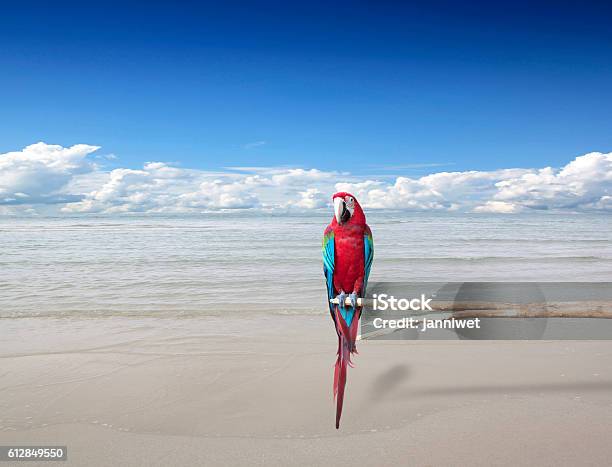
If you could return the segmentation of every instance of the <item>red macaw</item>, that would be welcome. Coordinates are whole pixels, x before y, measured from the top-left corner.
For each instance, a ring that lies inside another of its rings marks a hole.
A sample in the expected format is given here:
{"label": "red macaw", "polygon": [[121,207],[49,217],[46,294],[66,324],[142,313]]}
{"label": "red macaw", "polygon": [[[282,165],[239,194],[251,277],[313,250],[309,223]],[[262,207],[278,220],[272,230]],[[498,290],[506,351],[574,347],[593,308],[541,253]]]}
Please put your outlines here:
{"label": "red macaw", "polygon": [[[323,252],[324,274],[326,280],[328,301],[337,297],[339,305],[329,303],[329,308],[338,336],[338,347],[337,360],[335,365],[333,393],[337,401],[336,412],[336,429],[338,429],[342,410],[346,380],[347,364],[352,366],[349,355],[356,352],[356,342],[358,323],[361,313],[361,307],[356,307],[357,297],[364,297],[373,258],[373,241],[371,231],[367,224],[363,210],[353,195],[345,192],[339,192],[333,195],[334,217],[324,232],[323,243]],[[351,305],[344,305],[348,297]]]}

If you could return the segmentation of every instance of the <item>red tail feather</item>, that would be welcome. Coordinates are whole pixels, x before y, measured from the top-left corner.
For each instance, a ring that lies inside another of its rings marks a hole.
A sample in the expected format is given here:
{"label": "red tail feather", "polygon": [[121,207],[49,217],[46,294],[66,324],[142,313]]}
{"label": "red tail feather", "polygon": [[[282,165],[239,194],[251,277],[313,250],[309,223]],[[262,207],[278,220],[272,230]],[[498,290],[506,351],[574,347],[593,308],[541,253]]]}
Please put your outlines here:
{"label": "red tail feather", "polygon": [[350,328],[346,326],[346,324],[336,306],[336,322],[339,323],[338,329],[339,335],[339,339],[337,357],[334,373],[334,386],[333,390],[337,405],[336,410],[336,429],[338,429],[342,412],[347,372],[347,365],[353,366],[350,357],[351,353],[356,353],[356,347],[355,343],[357,334],[358,322],[360,315],[360,311],[356,309]]}
{"label": "red tail feather", "polygon": [[339,348],[338,355],[335,367],[335,384],[334,391],[336,398],[336,429],[338,429],[342,412],[346,381],[347,365],[349,362],[349,358],[348,343],[342,334],[339,338]]}

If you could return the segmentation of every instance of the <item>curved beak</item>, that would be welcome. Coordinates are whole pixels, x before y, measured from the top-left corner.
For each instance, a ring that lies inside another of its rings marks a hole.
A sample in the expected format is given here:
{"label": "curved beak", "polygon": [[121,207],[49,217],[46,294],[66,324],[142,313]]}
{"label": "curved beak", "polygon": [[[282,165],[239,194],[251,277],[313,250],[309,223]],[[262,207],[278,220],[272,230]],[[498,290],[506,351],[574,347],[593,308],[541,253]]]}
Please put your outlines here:
{"label": "curved beak", "polygon": [[342,224],[346,222],[350,219],[350,211],[347,209],[345,201],[341,198],[334,198],[334,214],[338,224]]}
{"label": "curved beak", "polygon": [[342,222],[342,214],[345,208],[345,203],[343,199],[339,198],[336,198],[332,201],[334,201],[334,211],[335,217],[338,223],[341,224]]}

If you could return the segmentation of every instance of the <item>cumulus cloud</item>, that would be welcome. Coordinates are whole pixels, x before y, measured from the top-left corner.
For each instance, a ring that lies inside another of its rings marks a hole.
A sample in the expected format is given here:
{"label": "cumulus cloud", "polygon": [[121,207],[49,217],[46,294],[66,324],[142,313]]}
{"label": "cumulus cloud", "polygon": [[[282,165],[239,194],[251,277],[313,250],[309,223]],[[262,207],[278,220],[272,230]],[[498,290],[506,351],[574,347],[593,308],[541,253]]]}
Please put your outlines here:
{"label": "cumulus cloud", "polygon": [[397,177],[391,184],[371,180],[354,183],[337,183],[335,188],[345,191],[354,191],[363,205],[373,208],[388,208],[418,210],[452,210],[461,209],[479,212],[512,213],[530,209],[547,210],[609,210],[612,191],[612,153],[593,152],[576,158],[561,169],[549,167],[538,169],[508,169],[493,171],[442,172],[416,178]]}
{"label": "cumulus cloud", "polygon": [[0,154],[0,204],[15,204],[60,203],[78,200],[80,195],[62,191],[75,175],[93,171],[96,165],[85,158],[100,147],[83,144],[78,144],[67,148],[57,145],[50,145],[40,142],[28,146],[19,151]]}
{"label": "cumulus cloud", "polygon": [[576,158],[561,168],[534,168],[487,171],[440,172],[420,177],[390,177],[376,178],[314,169],[274,167],[249,167],[231,168],[215,172],[181,168],[162,162],[148,162],[141,168],[117,168],[107,172],[87,157],[99,147],[82,144],[68,147],[38,143],[19,151],[0,154],[0,205],[4,205],[0,213],[31,212],[43,206],[57,204],[62,212],[74,213],[185,212],[233,209],[289,209],[308,210],[326,208],[334,191],[350,191],[368,209],[434,210],[441,211],[460,210],[487,213],[512,213],[535,209],[612,211],[612,154],[594,152]]}
{"label": "cumulus cloud", "polygon": [[593,152],[576,158],[560,170],[557,171],[550,167],[528,172],[518,176],[499,181],[496,185],[498,191],[494,196],[495,200],[503,201],[518,206],[539,209],[598,209],[605,208],[609,196],[612,192],[612,153],[605,154],[597,152]]}
{"label": "cumulus cloud", "polygon": [[317,188],[308,188],[307,190],[300,192],[300,199],[292,204],[298,208],[307,209],[316,209],[326,207],[329,203],[329,197],[327,196]]}
{"label": "cumulus cloud", "polygon": [[87,193],[84,199],[79,202],[68,204],[62,209],[66,212],[102,212],[106,213],[127,212],[179,212],[212,209],[252,208],[258,205],[257,197],[250,191],[252,187],[259,184],[257,176],[243,177],[235,181],[230,178],[211,178],[217,175],[201,171],[172,167],[160,162],[151,162],[144,165],[143,169],[136,170],[123,168],[112,170],[100,188]]}
{"label": "cumulus cloud", "polygon": [[256,195],[249,192],[249,188],[257,184],[257,179],[249,179],[238,181],[232,181],[228,182],[221,179],[214,179],[216,180],[202,182],[198,191],[180,195],[178,201],[178,205],[184,208],[225,209],[241,209],[257,207],[259,205],[259,201]]}
{"label": "cumulus cloud", "polygon": [[336,188],[341,191],[348,191],[354,193],[363,205],[371,208],[392,209],[427,210],[455,210],[494,195],[496,191],[495,183],[507,177],[516,176],[525,172],[522,168],[488,172],[471,171],[463,172],[441,172],[417,178],[397,177],[393,183],[387,183],[369,180],[356,183],[337,183]]}

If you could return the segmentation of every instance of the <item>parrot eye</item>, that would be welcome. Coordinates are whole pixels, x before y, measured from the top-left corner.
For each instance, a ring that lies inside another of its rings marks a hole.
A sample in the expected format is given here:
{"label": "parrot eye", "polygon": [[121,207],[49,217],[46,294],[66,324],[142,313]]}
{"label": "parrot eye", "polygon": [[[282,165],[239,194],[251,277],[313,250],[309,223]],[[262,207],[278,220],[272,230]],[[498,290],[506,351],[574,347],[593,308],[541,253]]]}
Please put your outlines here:
{"label": "parrot eye", "polygon": [[354,199],[352,197],[348,196],[345,200],[348,206],[352,206],[354,203]]}

